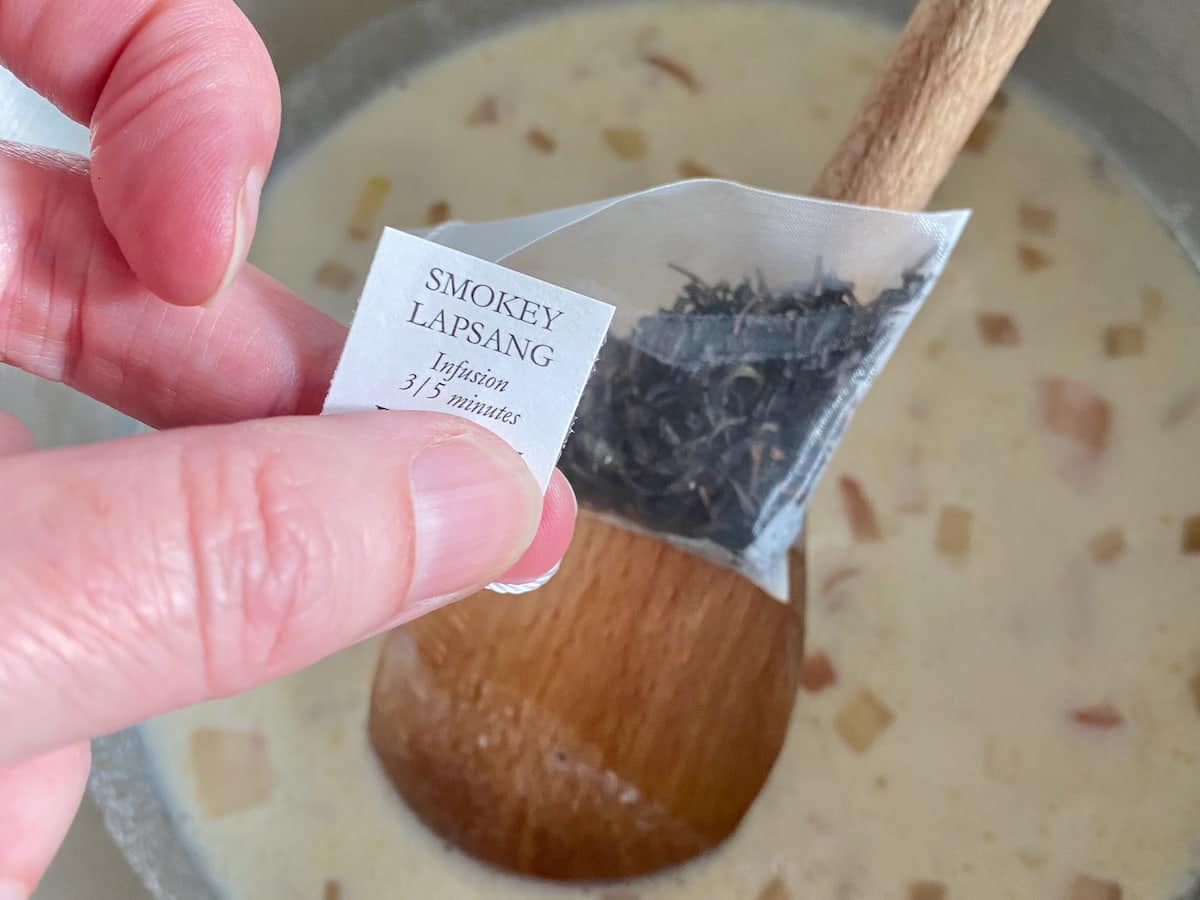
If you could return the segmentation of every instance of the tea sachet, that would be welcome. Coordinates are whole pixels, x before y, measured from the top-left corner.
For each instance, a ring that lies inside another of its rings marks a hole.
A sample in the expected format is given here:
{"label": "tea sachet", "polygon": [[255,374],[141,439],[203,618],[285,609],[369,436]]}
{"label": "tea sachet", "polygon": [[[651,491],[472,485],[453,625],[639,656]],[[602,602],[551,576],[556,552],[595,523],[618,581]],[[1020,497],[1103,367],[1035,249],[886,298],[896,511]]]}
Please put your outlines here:
{"label": "tea sachet", "polygon": [[966,212],[906,213],[784,195],[713,178],[658,187],[636,194],[505,221],[477,224],[450,222],[424,234],[431,240],[614,305],[617,311],[559,462],[586,508],[625,527],[645,532],[738,571],[782,600],[787,596],[787,552],[801,531],[808,496],[854,413],[940,274],[967,220]]}

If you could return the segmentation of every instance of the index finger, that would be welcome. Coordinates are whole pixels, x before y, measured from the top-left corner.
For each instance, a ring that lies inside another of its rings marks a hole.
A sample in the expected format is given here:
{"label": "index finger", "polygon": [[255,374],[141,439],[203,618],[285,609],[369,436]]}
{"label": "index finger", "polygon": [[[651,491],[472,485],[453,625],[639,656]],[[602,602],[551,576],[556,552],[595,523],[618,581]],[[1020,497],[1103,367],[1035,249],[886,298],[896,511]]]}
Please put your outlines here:
{"label": "index finger", "polygon": [[248,20],[231,0],[74,0],[68,3],[48,3],[43,0],[0,1],[0,62],[92,132],[92,183],[104,221],[140,282],[164,299],[187,305],[205,302],[226,286],[245,259],[253,235],[260,192],[278,139],[280,108],[278,83],[265,47]]}

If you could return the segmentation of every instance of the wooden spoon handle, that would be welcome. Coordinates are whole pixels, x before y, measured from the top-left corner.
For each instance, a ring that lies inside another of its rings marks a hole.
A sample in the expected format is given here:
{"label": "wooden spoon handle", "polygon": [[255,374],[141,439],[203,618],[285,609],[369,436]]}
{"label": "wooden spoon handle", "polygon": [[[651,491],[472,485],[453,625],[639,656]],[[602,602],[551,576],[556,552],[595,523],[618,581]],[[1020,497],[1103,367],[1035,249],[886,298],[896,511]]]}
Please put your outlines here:
{"label": "wooden spoon handle", "polygon": [[813,195],[864,205],[910,210],[923,209],[945,176],[1049,4],[1050,0],[919,0],[890,61],[856,115],[849,131],[813,187]]}

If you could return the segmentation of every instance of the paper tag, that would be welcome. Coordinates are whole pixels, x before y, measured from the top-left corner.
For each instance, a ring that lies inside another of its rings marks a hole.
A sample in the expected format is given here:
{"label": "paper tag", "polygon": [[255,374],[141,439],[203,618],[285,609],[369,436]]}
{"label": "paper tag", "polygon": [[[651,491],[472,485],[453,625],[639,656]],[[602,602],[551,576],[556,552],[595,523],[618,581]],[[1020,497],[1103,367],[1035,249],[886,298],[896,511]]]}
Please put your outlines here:
{"label": "paper tag", "polygon": [[544,492],[563,447],[584,388],[615,312],[612,306],[401,231],[385,229],[372,266],[323,410],[327,413],[376,409],[435,411],[470,419],[501,437],[522,455]]}

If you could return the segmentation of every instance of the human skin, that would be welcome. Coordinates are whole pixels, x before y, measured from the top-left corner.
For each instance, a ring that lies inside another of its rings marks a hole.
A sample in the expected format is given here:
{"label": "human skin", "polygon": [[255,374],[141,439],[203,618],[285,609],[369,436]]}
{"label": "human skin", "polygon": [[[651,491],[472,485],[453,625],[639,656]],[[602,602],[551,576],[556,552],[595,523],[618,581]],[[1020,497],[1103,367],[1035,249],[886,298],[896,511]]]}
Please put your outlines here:
{"label": "human skin", "polygon": [[70,385],[160,430],[156,433],[79,448],[37,453],[24,426],[0,413],[0,847],[0,900],[26,900],[48,866],[77,809],[89,767],[88,740],[173,708],[248,689],[481,588],[492,580],[529,581],[554,567],[570,542],[576,511],[573,493],[557,472],[544,499],[521,459],[497,438],[465,421],[431,414],[377,413],[316,417],[345,337],[345,329],[245,262],[279,129],[279,89],[266,49],[232,0],[0,0],[0,62],[92,131],[91,160],[0,142],[0,361]]}

